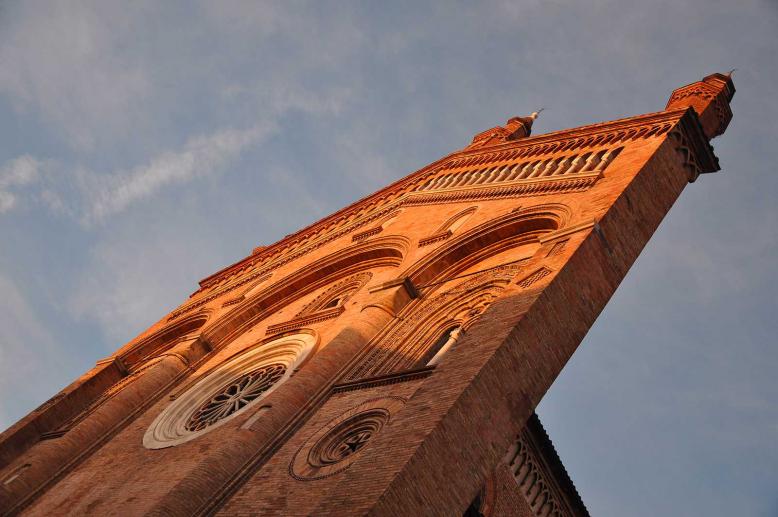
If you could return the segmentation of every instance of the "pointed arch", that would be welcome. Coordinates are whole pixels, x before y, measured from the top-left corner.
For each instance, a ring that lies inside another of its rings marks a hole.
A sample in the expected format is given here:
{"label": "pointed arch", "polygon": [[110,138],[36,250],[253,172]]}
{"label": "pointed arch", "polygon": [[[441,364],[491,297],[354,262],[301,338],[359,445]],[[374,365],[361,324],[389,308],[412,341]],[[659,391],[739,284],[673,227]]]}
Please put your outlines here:
{"label": "pointed arch", "polygon": [[548,204],[529,208],[507,214],[484,223],[473,228],[442,246],[409,268],[404,275],[410,278],[416,286],[422,286],[448,276],[449,277],[481,261],[490,256],[524,243],[538,243],[541,236],[565,227],[570,216],[570,210],[563,204]]}
{"label": "pointed arch", "polygon": [[402,263],[408,248],[408,240],[400,236],[388,236],[357,244],[331,254],[308,265],[291,274],[279,279],[256,295],[239,303],[234,309],[208,327],[204,333],[207,340],[217,349],[231,341],[266,317],[282,307],[331,283],[357,273],[379,267],[396,267]]}
{"label": "pointed arch", "polygon": [[[519,272],[522,266],[514,264],[492,269],[460,281],[449,288],[440,290],[433,296],[420,299],[413,310],[394,322],[392,327],[367,349],[361,359],[347,376],[348,380],[377,376],[425,366],[447,343],[438,343],[440,336],[449,329],[457,328],[465,332]],[[442,346],[435,349],[437,343]],[[450,342],[449,348],[455,344]]]}
{"label": "pointed arch", "polygon": [[343,306],[345,302],[360,290],[372,277],[371,272],[362,272],[351,276],[330,286],[326,289],[303,308],[294,318],[297,318],[311,314],[321,310],[330,309]]}
{"label": "pointed arch", "polygon": [[192,336],[203,327],[208,320],[210,313],[206,311],[202,311],[168,325],[154,333],[122,349],[117,353],[117,357],[128,370],[132,370],[133,368],[158,355],[163,351],[170,348],[177,343]]}

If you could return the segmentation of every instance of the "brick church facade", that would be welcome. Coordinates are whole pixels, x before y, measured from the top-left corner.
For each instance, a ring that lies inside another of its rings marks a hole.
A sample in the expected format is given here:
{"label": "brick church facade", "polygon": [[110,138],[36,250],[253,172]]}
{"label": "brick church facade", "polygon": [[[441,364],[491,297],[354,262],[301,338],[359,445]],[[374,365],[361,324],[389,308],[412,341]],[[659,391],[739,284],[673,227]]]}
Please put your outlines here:
{"label": "brick church facade", "polygon": [[734,86],[729,75],[715,74],[674,91],[663,111],[531,137],[535,115],[517,118],[475,136],[472,143],[371,195],[204,279],[188,300],[0,435],[0,515],[353,515],[584,516],[588,514],[534,410],[684,187],[720,167],[709,142],[728,127]]}

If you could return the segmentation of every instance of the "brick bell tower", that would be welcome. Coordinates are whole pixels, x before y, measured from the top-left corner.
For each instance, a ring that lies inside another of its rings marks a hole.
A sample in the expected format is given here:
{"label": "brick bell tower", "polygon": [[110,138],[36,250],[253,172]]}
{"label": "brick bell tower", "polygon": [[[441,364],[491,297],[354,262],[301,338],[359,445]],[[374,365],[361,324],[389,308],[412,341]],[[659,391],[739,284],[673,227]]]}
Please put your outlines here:
{"label": "brick bell tower", "polygon": [[187,301],[0,435],[0,513],[7,515],[394,515],[588,516],[534,410],[686,184],[720,168],[708,140],[723,133],[732,117],[729,105],[735,90],[730,76],[716,74],[674,91],[664,111],[531,137],[534,117],[518,117],[475,136],[471,144],[306,228],[206,278]]}

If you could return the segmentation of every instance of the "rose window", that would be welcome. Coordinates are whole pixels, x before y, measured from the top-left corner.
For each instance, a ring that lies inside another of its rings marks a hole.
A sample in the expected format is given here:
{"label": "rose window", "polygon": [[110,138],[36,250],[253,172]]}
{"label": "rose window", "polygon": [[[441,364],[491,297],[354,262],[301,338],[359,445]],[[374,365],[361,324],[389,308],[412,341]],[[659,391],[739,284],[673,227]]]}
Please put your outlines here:
{"label": "rose window", "polygon": [[277,363],[263,366],[242,376],[224,387],[214,395],[191,415],[185,427],[190,431],[199,431],[222,419],[232,415],[263,394],[285,375],[286,365]]}
{"label": "rose window", "polygon": [[263,399],[269,396],[289,379],[299,369],[316,346],[317,340],[313,333],[300,333],[281,337],[244,350],[205,372],[182,393],[174,395],[173,399],[155,419],[144,434],[143,445],[151,450],[179,445],[226,424],[232,420],[251,415],[254,408],[259,408]]}

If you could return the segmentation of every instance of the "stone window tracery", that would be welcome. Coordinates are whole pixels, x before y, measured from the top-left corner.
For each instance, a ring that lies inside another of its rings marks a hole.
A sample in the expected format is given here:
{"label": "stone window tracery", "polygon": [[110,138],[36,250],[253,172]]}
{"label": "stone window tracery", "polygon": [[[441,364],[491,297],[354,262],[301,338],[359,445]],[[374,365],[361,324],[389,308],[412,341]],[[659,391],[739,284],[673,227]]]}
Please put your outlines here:
{"label": "stone window tracery", "polygon": [[190,431],[199,431],[235,413],[272,388],[286,373],[286,365],[279,363],[273,363],[256,369],[243,375],[237,379],[229,383],[208,400],[195,412],[190,417],[185,427]]}
{"label": "stone window tracery", "polygon": [[173,446],[188,441],[225,423],[243,413],[283,384],[304,362],[315,347],[316,337],[308,332],[282,337],[243,352],[221,364],[205,375],[162,411],[147,430],[143,438],[145,448],[156,449]]}

